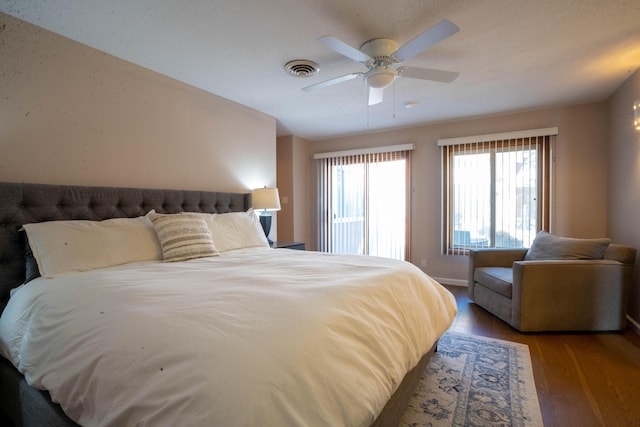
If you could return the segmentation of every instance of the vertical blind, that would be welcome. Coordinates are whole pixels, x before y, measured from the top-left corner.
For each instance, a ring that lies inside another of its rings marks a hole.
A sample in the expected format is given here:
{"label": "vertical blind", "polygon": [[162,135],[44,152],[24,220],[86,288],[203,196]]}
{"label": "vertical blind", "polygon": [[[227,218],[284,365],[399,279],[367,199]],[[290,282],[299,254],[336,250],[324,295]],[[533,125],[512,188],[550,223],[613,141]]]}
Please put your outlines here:
{"label": "vertical blind", "polygon": [[545,128],[518,132],[439,140],[437,145],[441,146],[442,170],[442,253],[450,255],[466,255],[470,249],[488,247],[528,247],[539,230],[549,230],[551,205],[552,157],[551,151],[558,128]]}
{"label": "vertical blind", "polygon": [[338,253],[375,255],[399,259],[409,259],[410,201],[409,193],[410,179],[410,155],[413,145],[404,145],[371,149],[316,154],[318,175],[319,213],[318,242],[320,251]]}

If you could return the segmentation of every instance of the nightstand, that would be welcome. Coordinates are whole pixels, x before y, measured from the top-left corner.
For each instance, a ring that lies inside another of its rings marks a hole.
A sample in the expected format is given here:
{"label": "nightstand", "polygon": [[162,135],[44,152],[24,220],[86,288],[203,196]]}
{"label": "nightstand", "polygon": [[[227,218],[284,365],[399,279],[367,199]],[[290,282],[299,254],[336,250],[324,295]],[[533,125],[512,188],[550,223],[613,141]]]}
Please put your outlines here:
{"label": "nightstand", "polygon": [[275,241],[269,246],[272,248],[278,249],[279,248],[283,248],[299,250],[305,250],[305,243],[303,242],[295,242],[279,241]]}

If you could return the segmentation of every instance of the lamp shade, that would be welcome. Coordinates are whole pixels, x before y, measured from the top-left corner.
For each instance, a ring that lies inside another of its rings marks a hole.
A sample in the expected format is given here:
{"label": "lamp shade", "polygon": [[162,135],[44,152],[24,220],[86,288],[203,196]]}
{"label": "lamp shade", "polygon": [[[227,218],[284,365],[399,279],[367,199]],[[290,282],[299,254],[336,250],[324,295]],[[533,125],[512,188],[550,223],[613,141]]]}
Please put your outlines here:
{"label": "lamp shade", "polygon": [[252,205],[253,209],[258,210],[277,211],[281,209],[279,193],[277,188],[270,188],[265,187],[252,190]]}

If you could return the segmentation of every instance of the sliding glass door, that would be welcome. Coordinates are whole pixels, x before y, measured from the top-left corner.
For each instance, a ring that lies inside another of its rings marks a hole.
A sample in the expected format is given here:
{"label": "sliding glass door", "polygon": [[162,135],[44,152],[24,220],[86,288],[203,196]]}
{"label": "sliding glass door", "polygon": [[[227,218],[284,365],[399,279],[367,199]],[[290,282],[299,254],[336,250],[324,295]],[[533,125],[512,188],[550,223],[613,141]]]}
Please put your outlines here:
{"label": "sliding glass door", "polygon": [[335,253],[371,255],[399,259],[408,259],[409,199],[409,150],[391,152],[338,156],[320,159],[319,165],[320,191],[320,212],[321,224],[319,236],[320,250]]}

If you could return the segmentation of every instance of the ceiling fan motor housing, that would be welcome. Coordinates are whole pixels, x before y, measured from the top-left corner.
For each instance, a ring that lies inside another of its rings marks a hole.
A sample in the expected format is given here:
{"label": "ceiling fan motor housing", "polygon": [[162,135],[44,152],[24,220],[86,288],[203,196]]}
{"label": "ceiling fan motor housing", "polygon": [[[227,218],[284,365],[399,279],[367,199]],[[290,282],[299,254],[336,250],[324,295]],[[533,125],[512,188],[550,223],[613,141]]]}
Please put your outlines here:
{"label": "ceiling fan motor housing", "polygon": [[377,39],[372,39],[366,42],[361,45],[360,50],[364,53],[368,55],[375,60],[389,60],[390,55],[396,51],[398,46],[396,41],[391,39],[381,38],[375,38]]}

